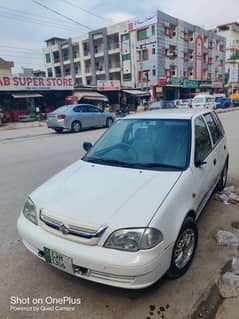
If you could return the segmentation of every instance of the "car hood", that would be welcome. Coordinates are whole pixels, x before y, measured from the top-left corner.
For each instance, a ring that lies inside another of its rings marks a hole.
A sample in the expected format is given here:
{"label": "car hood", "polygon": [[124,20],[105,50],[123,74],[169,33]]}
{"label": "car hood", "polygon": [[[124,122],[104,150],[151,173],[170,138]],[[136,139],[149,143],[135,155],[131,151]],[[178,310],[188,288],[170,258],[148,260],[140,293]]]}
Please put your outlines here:
{"label": "car hood", "polygon": [[146,227],[152,218],[154,213],[164,200],[181,175],[181,172],[152,171],[94,164],[82,161],[78,161],[62,171],[53,177],[33,192],[30,196],[40,210],[49,216],[70,224],[84,226],[88,228],[97,228],[101,225],[107,225],[113,227]]}

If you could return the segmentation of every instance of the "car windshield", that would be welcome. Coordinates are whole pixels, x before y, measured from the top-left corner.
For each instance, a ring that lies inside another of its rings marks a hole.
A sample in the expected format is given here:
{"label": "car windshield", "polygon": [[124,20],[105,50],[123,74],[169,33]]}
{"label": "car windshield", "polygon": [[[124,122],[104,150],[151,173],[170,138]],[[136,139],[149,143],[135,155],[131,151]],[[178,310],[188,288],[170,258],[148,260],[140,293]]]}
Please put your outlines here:
{"label": "car windshield", "polygon": [[193,101],[195,103],[204,103],[204,98],[202,97],[196,97],[198,98],[194,98]]}
{"label": "car windshield", "polygon": [[191,127],[189,120],[161,119],[126,119],[122,120],[118,120],[98,141],[83,158],[83,160],[100,164],[135,168],[159,170],[182,170],[187,167],[190,153]]}

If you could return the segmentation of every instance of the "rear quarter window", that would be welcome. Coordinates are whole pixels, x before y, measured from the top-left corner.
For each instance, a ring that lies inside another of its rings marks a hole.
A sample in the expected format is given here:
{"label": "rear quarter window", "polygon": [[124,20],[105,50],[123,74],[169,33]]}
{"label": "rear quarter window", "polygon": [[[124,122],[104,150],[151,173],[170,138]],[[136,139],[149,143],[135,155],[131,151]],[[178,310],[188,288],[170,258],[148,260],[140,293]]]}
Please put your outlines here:
{"label": "rear quarter window", "polygon": [[220,131],[214,118],[211,113],[207,113],[209,114],[204,115],[204,117],[209,128],[213,141],[214,144],[218,144],[216,143],[220,140],[222,136]]}

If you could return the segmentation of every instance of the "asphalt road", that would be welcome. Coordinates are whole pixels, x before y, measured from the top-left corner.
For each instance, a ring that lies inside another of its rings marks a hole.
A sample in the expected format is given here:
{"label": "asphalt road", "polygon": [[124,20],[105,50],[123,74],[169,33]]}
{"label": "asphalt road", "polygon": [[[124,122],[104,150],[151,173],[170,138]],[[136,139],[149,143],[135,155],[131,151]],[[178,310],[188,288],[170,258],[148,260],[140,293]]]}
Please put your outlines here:
{"label": "asphalt road", "polygon": [[[83,154],[82,141],[94,141],[105,131],[101,129],[74,134],[68,133],[60,135],[49,132],[45,127],[24,129],[26,131],[17,130],[13,133],[5,131],[0,131],[0,272],[0,319],[15,318],[21,319],[34,318],[104,318],[137,319],[154,318],[186,318],[219,276],[221,269],[231,256],[236,253],[235,249],[225,249],[217,247],[214,238],[217,229],[224,229],[231,230],[231,221],[239,218],[239,209],[211,199],[199,221],[199,244],[193,264],[185,276],[175,281],[161,280],[155,286],[143,291],[131,291],[113,288],[85,281],[66,274],[42,262],[26,250],[20,240],[16,230],[16,221],[26,196],[40,184],[69,164],[79,159]],[[67,311],[47,309],[43,307],[38,311],[10,311],[10,296],[26,297],[37,297],[43,299],[47,296],[58,297],[69,296],[81,299],[81,305],[75,305],[74,311]],[[239,159],[239,112],[233,112],[220,115],[226,129],[230,152],[230,169],[229,182],[239,187],[239,171],[238,167]]]}

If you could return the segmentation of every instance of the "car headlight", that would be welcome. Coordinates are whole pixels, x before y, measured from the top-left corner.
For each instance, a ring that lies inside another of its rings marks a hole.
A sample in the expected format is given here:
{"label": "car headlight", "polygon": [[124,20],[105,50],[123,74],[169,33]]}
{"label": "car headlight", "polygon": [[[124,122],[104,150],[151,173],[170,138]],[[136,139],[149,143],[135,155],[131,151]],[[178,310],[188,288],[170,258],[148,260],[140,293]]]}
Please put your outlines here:
{"label": "car headlight", "polygon": [[109,238],[105,241],[104,247],[109,248],[128,251],[137,251],[141,249],[148,249],[152,248],[158,244],[163,241],[163,237],[162,233],[158,230],[154,228],[137,228],[135,229],[121,229],[116,231],[111,234]]}
{"label": "car headlight", "polygon": [[37,214],[36,207],[32,200],[28,197],[25,203],[23,210],[23,214],[28,220],[37,225],[38,224],[37,219]]}

